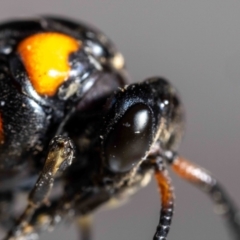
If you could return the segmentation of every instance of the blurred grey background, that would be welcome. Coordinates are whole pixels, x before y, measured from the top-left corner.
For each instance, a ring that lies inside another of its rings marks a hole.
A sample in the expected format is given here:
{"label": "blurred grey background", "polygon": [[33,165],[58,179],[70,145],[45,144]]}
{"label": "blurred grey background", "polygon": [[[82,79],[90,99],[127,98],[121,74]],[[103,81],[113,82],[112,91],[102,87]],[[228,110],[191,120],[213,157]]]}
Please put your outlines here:
{"label": "blurred grey background", "polygon": [[[240,167],[240,47],[240,0],[203,0],[199,1],[185,0],[82,0],[0,0],[0,19],[5,20],[18,17],[25,17],[43,14],[57,14],[88,22],[96,26],[104,32],[114,41],[125,57],[128,69],[134,81],[140,81],[148,76],[161,75],[170,79],[180,92],[187,113],[186,134],[180,150],[181,154],[210,170],[225,186],[231,195],[240,206],[240,177],[239,173]],[[155,184],[153,180],[150,185],[136,194],[125,206],[111,211],[100,211],[95,214],[94,223],[94,239],[103,240],[142,240],[151,239],[158,221],[160,202]],[[213,207],[209,199],[203,194],[188,184],[172,175],[176,193],[176,210],[171,230],[168,239],[221,240],[231,239],[227,234],[223,220],[213,214]],[[75,227],[62,225],[53,233],[44,234],[42,239],[77,239]]]}

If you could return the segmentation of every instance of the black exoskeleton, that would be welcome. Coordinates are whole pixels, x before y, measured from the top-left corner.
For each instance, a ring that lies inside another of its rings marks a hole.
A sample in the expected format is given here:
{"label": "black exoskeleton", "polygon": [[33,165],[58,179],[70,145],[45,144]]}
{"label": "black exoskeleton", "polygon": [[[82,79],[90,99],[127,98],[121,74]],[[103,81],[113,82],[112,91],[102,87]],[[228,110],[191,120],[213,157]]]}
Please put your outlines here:
{"label": "black exoskeleton", "polygon": [[[167,169],[167,164],[180,176],[206,192],[222,210],[221,214],[226,218],[236,239],[240,239],[240,225],[237,219],[237,210],[229,197],[209,172],[189,162],[178,155],[178,148],[183,135],[184,115],[182,104],[175,89],[167,80],[161,77],[151,77],[140,83],[130,84],[122,55],[103,33],[85,24],[53,17],[42,17],[34,19],[8,22],[0,25],[0,224],[6,228],[5,240],[35,239],[41,232],[52,227],[62,220],[68,218],[79,221],[82,240],[90,240],[90,223],[88,217],[92,211],[110,200],[126,198],[138,189],[146,185],[153,172],[159,188],[162,203],[159,223],[153,240],[163,240],[167,238],[174,210],[174,195]],[[11,210],[14,198],[24,192],[28,192],[28,204],[19,217]]]}

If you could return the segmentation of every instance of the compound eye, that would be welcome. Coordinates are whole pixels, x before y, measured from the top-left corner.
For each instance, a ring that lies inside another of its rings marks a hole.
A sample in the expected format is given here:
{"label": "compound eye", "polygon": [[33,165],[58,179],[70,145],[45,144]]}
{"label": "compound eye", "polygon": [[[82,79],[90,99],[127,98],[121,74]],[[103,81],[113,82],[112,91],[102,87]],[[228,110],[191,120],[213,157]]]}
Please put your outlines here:
{"label": "compound eye", "polygon": [[129,108],[118,123],[113,126],[113,130],[110,131],[107,137],[104,148],[105,158],[108,166],[112,171],[117,172],[125,172],[131,170],[141,159],[145,157],[146,153],[149,149],[151,143],[152,137],[152,118],[151,113],[148,107],[143,104],[137,104]]}

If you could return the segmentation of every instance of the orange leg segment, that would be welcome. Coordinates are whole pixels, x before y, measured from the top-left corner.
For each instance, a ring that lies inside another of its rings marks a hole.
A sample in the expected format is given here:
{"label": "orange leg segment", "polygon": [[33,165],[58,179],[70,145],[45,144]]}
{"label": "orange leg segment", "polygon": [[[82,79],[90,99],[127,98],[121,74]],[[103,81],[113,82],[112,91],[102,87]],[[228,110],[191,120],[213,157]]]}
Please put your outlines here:
{"label": "orange leg segment", "polygon": [[173,162],[171,166],[174,172],[182,178],[194,184],[196,184],[203,187],[205,186],[206,188],[213,184],[216,181],[211,175],[208,171],[192,163],[181,157],[177,157]]}
{"label": "orange leg segment", "polygon": [[155,172],[155,176],[159,189],[159,190],[161,197],[162,206],[160,214],[160,218],[156,233],[155,234],[153,239],[156,240],[165,240],[168,234],[170,227],[172,219],[174,207],[174,197],[173,188],[171,184],[171,181],[168,175],[168,173],[166,169],[160,170],[156,169]]}
{"label": "orange leg segment", "polygon": [[206,170],[194,164],[187,160],[182,157],[178,157],[174,159],[171,165],[172,168],[175,173],[185,180],[200,188],[202,190],[207,193],[214,203],[215,204],[217,213],[220,214],[226,218],[227,222],[232,229],[233,234],[235,235],[236,239],[240,240],[240,226],[239,213],[237,209],[229,196],[226,192],[213,176]]}

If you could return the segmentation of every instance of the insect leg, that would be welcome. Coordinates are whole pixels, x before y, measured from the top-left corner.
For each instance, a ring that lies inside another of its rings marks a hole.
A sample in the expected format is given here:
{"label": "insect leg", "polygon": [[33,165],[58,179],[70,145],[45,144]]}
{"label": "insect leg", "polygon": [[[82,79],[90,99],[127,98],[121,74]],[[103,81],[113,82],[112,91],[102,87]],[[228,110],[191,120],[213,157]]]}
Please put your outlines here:
{"label": "insect leg", "polygon": [[162,205],[160,213],[160,218],[158,226],[155,234],[153,240],[165,240],[167,237],[170,227],[172,219],[174,207],[174,197],[173,188],[171,184],[171,180],[168,174],[168,172],[162,162],[161,158],[158,158],[155,165],[155,176],[159,189],[159,193],[160,191]]}
{"label": "insect leg", "polygon": [[74,152],[72,143],[69,138],[65,137],[57,136],[52,140],[50,144],[48,153],[43,169],[34,187],[30,193],[28,200],[28,204],[25,210],[13,228],[8,234],[5,239],[13,239],[17,237],[21,232],[28,224],[35,210],[45,203],[46,205],[48,202],[48,197],[50,193],[57,173],[64,171],[67,167],[71,165],[73,157]]}
{"label": "insect leg", "polygon": [[[64,220],[69,219],[70,221],[74,219],[77,220],[81,217],[86,219],[82,219],[79,227],[81,240],[87,240],[91,239],[91,223],[90,219],[85,218],[89,216],[88,214],[81,215],[81,212],[86,212],[91,211],[92,208],[97,206],[97,205],[102,203],[103,199],[101,198],[102,194],[98,193],[95,197],[91,195],[91,199],[94,199],[93,202],[88,198],[82,201],[80,197],[77,202],[74,198],[71,202],[66,198],[64,196],[53,201],[51,203],[49,206],[43,205],[36,209],[35,210],[29,222],[24,225],[20,230],[17,235],[13,236],[11,240],[33,239],[37,239],[39,234],[45,231],[52,230],[56,225],[60,223]],[[9,236],[3,240],[9,240],[10,238]],[[79,207],[78,211],[76,212],[77,207]],[[67,209],[65,205],[68,205]]]}
{"label": "insect leg", "polygon": [[85,216],[81,216],[77,218],[77,226],[79,230],[80,239],[83,240],[91,240],[92,238],[92,219],[91,215],[83,215]]}
{"label": "insect leg", "polygon": [[181,157],[176,157],[171,164],[173,171],[182,178],[186,180],[199,188],[208,194],[214,203],[215,204],[217,213],[223,216],[227,221],[230,227],[233,231],[233,233],[238,240],[240,239],[240,226],[239,213],[237,209],[231,199],[222,187],[212,175],[206,170],[192,163]]}
{"label": "insect leg", "polygon": [[33,239],[38,239],[39,235],[39,233],[44,231],[51,230],[54,226],[54,224],[58,224],[54,220],[56,217],[55,213],[58,206],[59,199],[56,199],[58,200],[52,202],[50,206],[43,205],[34,211],[33,216],[32,216],[30,221],[25,223],[22,227],[18,229],[20,231],[14,236],[8,236],[4,239],[22,240]]}

